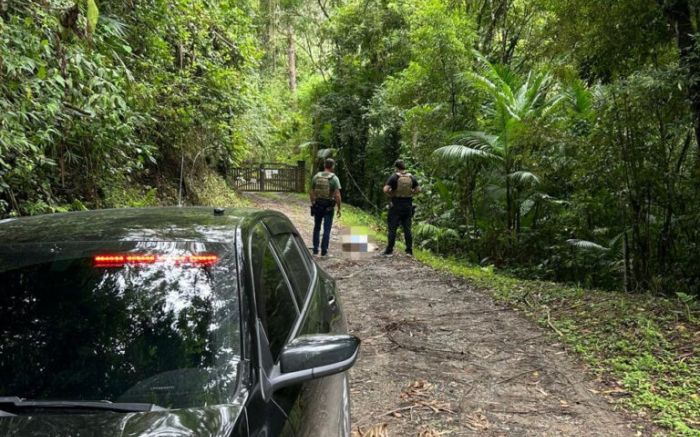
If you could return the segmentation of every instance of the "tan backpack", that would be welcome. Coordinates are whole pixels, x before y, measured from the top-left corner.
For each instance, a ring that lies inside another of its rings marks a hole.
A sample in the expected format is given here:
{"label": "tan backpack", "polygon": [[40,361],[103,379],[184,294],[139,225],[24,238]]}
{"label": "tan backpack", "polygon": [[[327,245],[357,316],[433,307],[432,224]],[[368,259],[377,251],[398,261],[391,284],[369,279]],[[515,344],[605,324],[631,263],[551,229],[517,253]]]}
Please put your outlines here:
{"label": "tan backpack", "polygon": [[413,197],[413,179],[411,173],[397,173],[398,178],[397,183],[397,187],[394,191],[394,197],[400,197],[402,198]]}
{"label": "tan backpack", "polygon": [[331,173],[325,174],[320,172],[315,179],[313,189],[316,199],[331,200],[333,199],[330,181],[334,175]]}

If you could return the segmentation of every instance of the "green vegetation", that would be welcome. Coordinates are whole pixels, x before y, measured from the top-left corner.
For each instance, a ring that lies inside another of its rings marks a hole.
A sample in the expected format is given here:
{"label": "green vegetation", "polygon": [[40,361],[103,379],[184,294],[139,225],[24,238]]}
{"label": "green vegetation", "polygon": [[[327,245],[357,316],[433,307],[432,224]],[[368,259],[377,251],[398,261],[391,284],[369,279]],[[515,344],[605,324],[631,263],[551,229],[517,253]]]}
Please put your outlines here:
{"label": "green vegetation", "polygon": [[[405,159],[423,186],[414,227],[419,260],[462,275],[553,327],[572,347],[629,393],[622,401],[653,413],[659,422],[680,432],[698,431],[697,368],[700,230],[700,3],[696,0],[399,0],[258,0],[0,0],[0,217],[117,206],[139,207],[165,203],[241,205],[239,196],[227,189],[232,168],[246,161],[309,161],[313,168],[320,157],[335,156],[346,200],[381,216],[385,199],[381,189],[397,157]],[[367,220],[347,208],[344,222]]]}
{"label": "green vegetation", "polygon": [[304,135],[299,114],[289,110],[291,95],[272,72],[278,60],[265,58],[258,5],[244,1],[158,0],[147,2],[104,0],[2,0],[0,4],[0,216],[43,213],[71,209],[75,200],[88,207],[135,206],[177,202],[181,191],[183,202],[207,201],[196,193],[212,184],[211,177],[225,179],[229,168],[244,159],[294,157],[295,153],[277,147],[292,135]]}
{"label": "green vegetation", "polygon": [[607,2],[540,0],[364,2],[351,0],[336,9],[325,27],[333,44],[332,77],[316,86],[315,103],[311,108],[315,139],[338,158],[347,200],[367,208],[382,208],[382,186],[396,158],[402,156],[423,183],[425,195],[418,199],[417,234],[420,245],[442,254],[462,257],[474,263],[508,268],[530,278],[562,281],[611,290],[700,293],[700,271],[694,257],[699,244],[700,130],[699,53],[695,38],[698,24],[697,1],[629,1]]}
{"label": "green vegetation", "polygon": [[154,0],[148,3],[111,0],[1,0],[0,15],[0,216],[68,210],[78,204],[90,207],[208,202],[196,192],[215,177],[227,182],[231,168],[245,161],[293,161],[331,155],[337,158],[346,200],[365,208],[382,209],[382,186],[396,157],[403,157],[422,182],[425,194],[418,199],[417,242],[423,248],[485,266],[494,265],[533,279],[552,280],[611,290],[697,295],[700,291],[700,265],[694,260],[700,244],[700,55],[696,37],[700,6],[696,0],[627,0],[595,4],[585,0],[502,0],[310,1]]}
{"label": "green vegetation", "polygon": [[[431,267],[466,279],[473,285],[490,293],[495,299],[522,311],[559,337],[569,349],[580,355],[601,379],[606,387],[602,394],[614,398],[632,410],[649,414],[657,423],[684,435],[698,435],[697,425],[700,421],[700,302],[686,295],[662,297],[648,293],[635,294],[571,287],[551,282],[518,279],[489,267],[476,266],[459,259],[441,257],[425,250],[416,250],[416,258]],[[344,226],[370,226],[380,241],[385,241],[386,227],[378,218],[359,209],[347,206],[341,220]]]}

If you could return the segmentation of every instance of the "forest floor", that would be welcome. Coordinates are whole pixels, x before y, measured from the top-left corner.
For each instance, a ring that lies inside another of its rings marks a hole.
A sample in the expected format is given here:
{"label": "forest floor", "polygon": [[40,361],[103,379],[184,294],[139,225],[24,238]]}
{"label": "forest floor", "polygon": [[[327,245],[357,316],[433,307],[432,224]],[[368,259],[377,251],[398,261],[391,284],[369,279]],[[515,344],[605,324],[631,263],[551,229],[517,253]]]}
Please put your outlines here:
{"label": "forest floor", "polygon": [[[437,270],[399,252],[389,258],[379,257],[377,253],[356,260],[342,253],[340,236],[350,231],[336,220],[331,243],[331,258],[318,257],[319,264],[337,280],[350,332],[362,339],[361,357],[351,371],[353,436],[368,436],[559,435],[650,435],[660,431],[644,419],[625,412],[612,402],[619,389],[597,378],[557,340],[552,331],[539,326],[520,312],[498,303],[486,292],[458,277]],[[291,218],[308,244],[311,240],[312,224],[307,203],[297,196],[280,194],[264,195],[246,195],[256,207],[279,210]]]}

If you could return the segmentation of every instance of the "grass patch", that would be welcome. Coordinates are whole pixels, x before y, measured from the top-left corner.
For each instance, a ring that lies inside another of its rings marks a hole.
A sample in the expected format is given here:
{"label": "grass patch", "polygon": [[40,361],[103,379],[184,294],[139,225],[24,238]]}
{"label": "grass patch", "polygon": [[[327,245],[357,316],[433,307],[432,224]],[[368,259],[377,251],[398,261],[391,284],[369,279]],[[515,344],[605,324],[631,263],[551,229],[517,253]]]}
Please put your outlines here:
{"label": "grass patch", "polygon": [[[163,183],[157,187],[142,186],[138,184],[130,185],[125,183],[118,186],[110,187],[106,192],[104,206],[118,208],[131,208],[176,205],[178,200],[178,188]],[[248,206],[248,202],[240,197],[226,182],[222,177],[213,172],[207,172],[193,181],[188,182],[189,191],[183,199],[183,203],[189,205],[227,207],[241,207]]]}
{"label": "grass patch", "polygon": [[360,209],[349,205],[342,205],[342,214],[339,222],[344,226],[348,227],[355,226],[363,226],[367,227],[375,233],[374,237],[379,241],[386,242],[386,226],[379,218]]}
{"label": "grass patch", "polygon": [[235,190],[231,188],[223,178],[214,173],[207,173],[198,180],[196,184],[192,184],[192,192],[189,199],[194,205],[224,207],[242,207],[249,206],[249,202],[239,196]]}
{"label": "grass patch", "polygon": [[[676,434],[700,436],[700,306],[697,301],[647,294],[633,294],[585,289],[551,282],[518,279],[488,267],[475,266],[458,259],[445,258],[424,250],[414,250],[417,259],[434,268],[466,279],[475,286],[489,292],[496,300],[517,308],[560,337],[569,349],[583,358],[608,387],[602,394],[615,398],[630,410],[647,417]],[[346,226],[367,226],[374,230],[378,242],[386,242],[386,224],[377,217],[352,206],[344,206],[341,223]]]}
{"label": "grass patch", "polygon": [[136,185],[130,186],[124,183],[124,185],[112,187],[106,190],[105,202],[105,206],[117,208],[129,208],[150,207],[158,205],[160,196],[157,189],[153,187],[144,187]]}

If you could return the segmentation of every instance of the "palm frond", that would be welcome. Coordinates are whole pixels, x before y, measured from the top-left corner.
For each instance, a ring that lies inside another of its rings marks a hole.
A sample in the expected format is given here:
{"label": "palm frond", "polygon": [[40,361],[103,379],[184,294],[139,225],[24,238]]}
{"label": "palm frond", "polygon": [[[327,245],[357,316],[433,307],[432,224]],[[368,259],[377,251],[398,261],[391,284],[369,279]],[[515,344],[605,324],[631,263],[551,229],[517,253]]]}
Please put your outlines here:
{"label": "palm frond", "polygon": [[500,85],[501,92],[511,100],[516,99],[513,91],[521,87],[522,83],[517,73],[507,66],[498,64],[490,64],[489,62],[487,69],[487,74],[496,82]]}
{"label": "palm frond", "polygon": [[579,249],[597,251],[604,252],[610,249],[603,246],[593,242],[587,240],[573,239],[569,239],[565,241],[574,247]]}
{"label": "palm frond", "polygon": [[519,88],[523,83],[521,78],[519,74],[513,69],[509,66],[505,64],[498,64],[495,68],[498,72],[499,76],[508,87],[513,90]]}
{"label": "palm frond", "polygon": [[593,93],[588,88],[582,80],[574,80],[568,85],[568,89],[566,92],[566,97],[572,108],[576,113],[582,116],[587,116],[591,113],[593,106]]}
{"label": "palm frond", "polygon": [[476,88],[486,92],[487,93],[492,95],[498,93],[498,87],[488,78],[473,72],[464,72],[463,77],[465,78]]}
{"label": "palm frond", "polygon": [[461,137],[456,139],[456,141],[473,148],[494,150],[499,148],[499,137],[495,135],[491,135],[481,131],[468,131],[462,133]]}
{"label": "palm frond", "polygon": [[562,94],[563,95],[558,95],[548,102],[546,106],[543,109],[541,115],[546,118],[557,112],[562,105],[566,102],[566,96]]}
{"label": "palm frond", "polygon": [[538,196],[540,200],[551,204],[560,205],[568,205],[571,203],[570,202],[566,200],[558,199],[555,197],[543,193],[539,193]]}
{"label": "palm frond", "polygon": [[437,157],[446,160],[455,160],[467,163],[477,160],[493,161],[500,160],[500,157],[488,151],[476,148],[469,147],[461,145],[449,145],[437,149],[432,153]]}
{"label": "palm frond", "polygon": [[508,100],[514,100],[513,92],[519,85],[519,80],[518,75],[507,66],[492,63],[478,51],[474,51],[476,58],[483,66],[483,74],[467,72],[462,75],[477,87],[493,95],[500,95]]}
{"label": "palm frond", "polygon": [[543,98],[546,93],[551,77],[549,74],[543,73],[537,74],[530,80],[528,80],[526,93],[528,102],[530,106],[534,105]]}
{"label": "palm frond", "polygon": [[527,184],[536,185],[541,183],[539,177],[532,173],[527,171],[515,171],[517,172],[510,173],[507,177],[517,184]]}
{"label": "palm frond", "polygon": [[519,88],[515,94],[515,98],[513,102],[513,112],[519,112],[523,110],[527,110],[529,103],[529,87],[528,89],[529,81],[529,76],[528,81],[524,85]]}
{"label": "palm frond", "polygon": [[513,119],[517,121],[522,121],[521,113],[525,112],[518,106],[518,102],[515,101],[510,104],[506,102],[503,102],[502,105],[503,110]]}
{"label": "palm frond", "polygon": [[624,247],[624,239],[625,233],[631,230],[631,228],[625,228],[624,230],[609,240],[608,245],[610,250],[614,251],[615,255],[619,257],[623,257]]}

